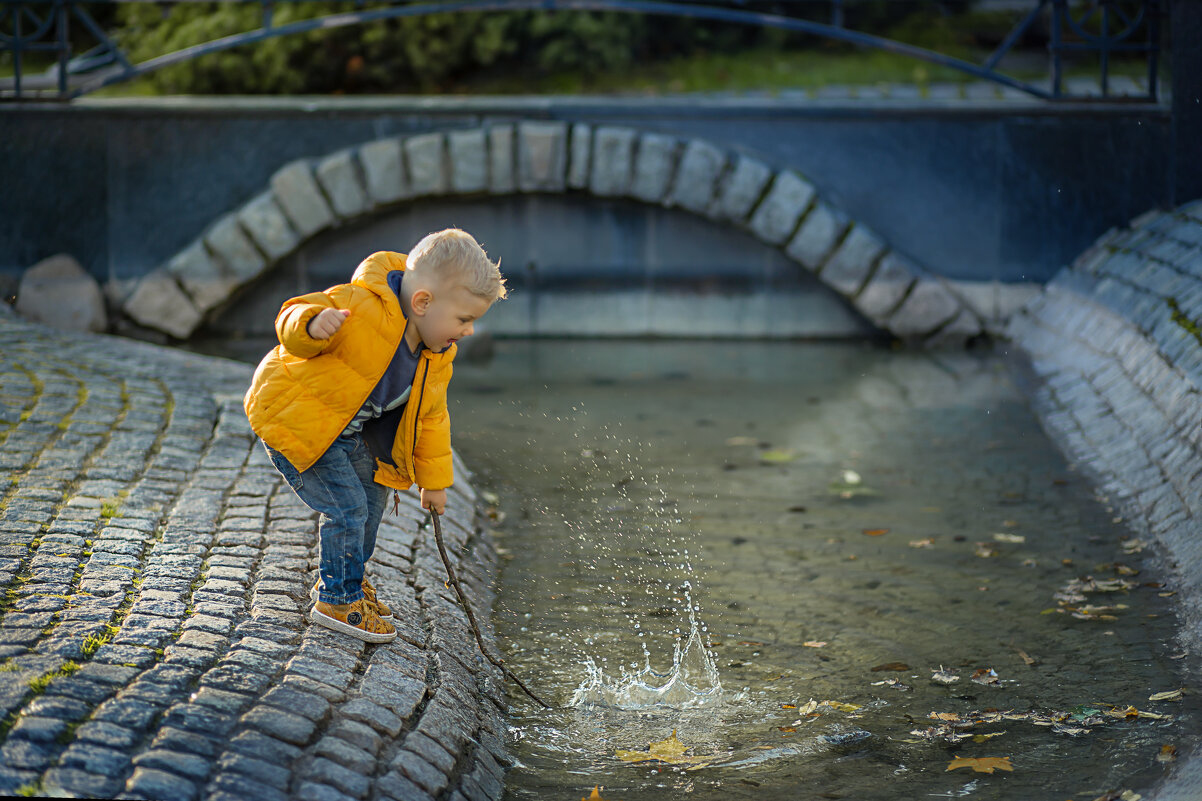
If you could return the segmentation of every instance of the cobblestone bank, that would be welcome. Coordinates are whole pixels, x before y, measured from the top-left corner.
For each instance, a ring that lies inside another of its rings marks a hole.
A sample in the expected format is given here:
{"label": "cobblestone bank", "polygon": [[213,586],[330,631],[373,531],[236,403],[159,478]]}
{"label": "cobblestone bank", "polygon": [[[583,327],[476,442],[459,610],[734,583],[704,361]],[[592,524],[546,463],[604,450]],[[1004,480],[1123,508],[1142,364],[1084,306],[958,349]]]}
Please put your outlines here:
{"label": "cobblestone bank", "polygon": [[[386,514],[370,573],[395,614],[400,635],[393,643],[373,647],[306,623],[309,590],[316,578],[317,521],[280,480],[247,426],[240,397],[251,376],[249,367],[113,338],[59,333],[0,314],[0,575],[0,792],[189,801],[389,799],[499,799],[503,780],[504,689],[500,673],[477,656],[474,638],[451,591],[416,497],[406,495],[398,517]],[[477,500],[459,464],[443,532],[466,590],[488,625],[495,554],[476,522]]]}
{"label": "cobblestone bank", "polygon": [[[1202,200],[1170,212],[1152,212],[1108,233],[1048,285],[1043,295],[1012,319],[1008,334],[1026,353],[1039,380],[1033,399],[1047,429],[1069,456],[1094,475],[1105,495],[1139,532],[1156,538],[1176,576],[1184,619],[1179,639],[1196,662],[1202,652],[1202,537],[1198,537],[1202,512],[1202,235]],[[1195,753],[1155,796],[1163,801],[1202,798],[1202,754]]]}

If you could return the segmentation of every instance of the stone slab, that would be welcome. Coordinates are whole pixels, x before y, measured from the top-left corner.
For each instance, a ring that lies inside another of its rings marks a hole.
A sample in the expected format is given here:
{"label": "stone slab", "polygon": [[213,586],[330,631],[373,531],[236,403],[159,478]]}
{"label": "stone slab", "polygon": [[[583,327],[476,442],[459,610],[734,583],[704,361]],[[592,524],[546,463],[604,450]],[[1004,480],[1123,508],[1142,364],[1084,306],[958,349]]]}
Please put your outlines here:
{"label": "stone slab", "polygon": [[274,261],[288,254],[299,245],[300,237],[292,228],[279,206],[272,192],[266,191],[245,204],[238,214],[238,220],[244,229],[261,251]]}
{"label": "stone slab", "polygon": [[704,213],[712,204],[717,181],[725,166],[726,160],[725,154],[715,146],[702,140],[689,140],[684,150],[668,203],[699,213]]}
{"label": "stone slab", "polygon": [[566,188],[567,150],[568,127],[566,123],[556,122],[523,122],[518,125],[518,187],[523,192],[561,192]]}
{"label": "stone slab", "polygon": [[815,196],[815,191],[812,185],[796,172],[782,171],[776,175],[766,195],[753,212],[750,222],[751,230],[762,240],[771,244],[782,244],[788,239]]}
{"label": "stone slab", "polygon": [[486,130],[481,129],[462,131],[452,131],[447,135],[451,172],[451,190],[458,193],[467,193],[482,192],[488,188],[488,143]]}
{"label": "stone slab", "polygon": [[407,198],[411,195],[404,169],[401,139],[394,137],[368,142],[359,148],[358,156],[363,172],[367,194],[374,204],[388,204]]}
{"label": "stone slab", "polygon": [[442,133],[432,133],[410,137],[404,140],[404,149],[411,190],[415,196],[443,195],[447,193],[449,187],[445,151],[445,139]]}
{"label": "stone slab", "polygon": [[632,175],[634,150],[638,135],[633,129],[609,126],[601,126],[594,129],[592,157],[590,175],[590,189],[593,195],[604,197],[625,195],[629,189]]}
{"label": "stone slab", "polygon": [[760,161],[741,155],[722,179],[718,194],[709,212],[712,217],[740,222],[744,222],[760,198],[772,177],[772,170]]}
{"label": "stone slab", "polygon": [[359,169],[352,150],[342,150],[319,161],[314,171],[316,178],[324,191],[335,213],[342,218],[352,218],[366,212],[370,207],[370,200],[359,174]]}
{"label": "stone slab", "polygon": [[270,181],[271,188],[281,208],[297,232],[306,238],[331,225],[335,219],[335,215],[318,186],[310,164],[307,160],[298,160],[285,165],[273,175]]}
{"label": "stone slab", "polygon": [[673,177],[679,145],[674,137],[660,134],[648,133],[639,138],[630,195],[638,199],[652,203],[661,202],[665,197]]}

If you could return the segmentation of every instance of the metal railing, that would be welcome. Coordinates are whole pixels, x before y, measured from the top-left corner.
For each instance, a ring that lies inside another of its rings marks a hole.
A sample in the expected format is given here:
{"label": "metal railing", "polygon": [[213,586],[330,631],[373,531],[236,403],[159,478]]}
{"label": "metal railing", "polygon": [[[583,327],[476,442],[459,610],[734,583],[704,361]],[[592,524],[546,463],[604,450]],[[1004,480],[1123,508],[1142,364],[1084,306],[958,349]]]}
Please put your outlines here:
{"label": "metal railing", "polygon": [[[858,0],[778,0],[777,5],[802,11],[819,8],[819,19],[754,11],[745,0],[436,0],[427,3],[410,0],[372,0],[378,7],[355,10],[278,25],[273,24],[273,8],[279,3],[299,0],[228,0],[261,5],[261,26],[135,63],[87,11],[87,6],[99,3],[147,2],[151,0],[0,0],[0,58],[8,53],[13,74],[0,80],[0,101],[67,100],[211,53],[296,33],[370,23],[387,19],[461,12],[534,10],[603,11],[676,16],[735,24],[776,28],[898,54],[950,69],[1048,101],[1083,99],[1065,90],[1066,61],[1081,54],[1096,54],[1099,66],[1100,97],[1091,95],[1087,99],[1158,102],[1158,73],[1164,0],[1025,0],[1028,9],[990,55],[978,63],[847,27],[847,12]],[[1022,80],[999,70],[1000,63],[1037,24],[1048,30],[1049,73],[1044,81]],[[1110,90],[1113,55],[1139,56],[1146,64],[1146,93],[1115,96]],[[55,66],[37,75],[25,74],[25,55],[38,52],[54,52]],[[74,23],[96,42],[91,48],[75,56],[70,31]],[[205,0],[162,0],[161,5]]]}

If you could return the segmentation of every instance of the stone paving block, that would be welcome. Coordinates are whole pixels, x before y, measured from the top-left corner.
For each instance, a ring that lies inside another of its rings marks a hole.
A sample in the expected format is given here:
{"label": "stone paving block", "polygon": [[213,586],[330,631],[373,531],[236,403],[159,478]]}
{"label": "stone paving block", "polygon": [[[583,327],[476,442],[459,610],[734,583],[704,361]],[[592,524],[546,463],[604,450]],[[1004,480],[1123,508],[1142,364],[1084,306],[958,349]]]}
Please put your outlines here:
{"label": "stone paving block", "polygon": [[489,191],[495,194],[504,194],[512,192],[516,189],[515,148],[515,134],[513,125],[500,125],[489,127],[488,133]]}
{"label": "stone paving block", "polygon": [[401,750],[395,757],[392,763],[392,767],[430,794],[437,796],[447,787],[449,780],[447,776],[418,755],[410,751]]}
{"label": "stone paving block", "polygon": [[210,737],[169,726],[160,728],[150,745],[152,749],[181,752],[207,758],[214,758],[224,745]]}
{"label": "stone paving block", "polygon": [[354,798],[328,785],[312,781],[301,783],[296,793],[296,798],[300,801],[352,801]]}
{"label": "stone paving block", "polygon": [[593,195],[604,197],[625,195],[629,189],[632,175],[634,150],[637,134],[633,129],[608,126],[597,126],[593,132],[593,145],[590,175],[590,189]]}
{"label": "stone paving block", "polygon": [[47,771],[42,778],[42,792],[49,797],[82,797],[105,798],[114,797],[124,784],[118,779],[104,776],[77,768],[54,767]]}
{"label": "stone paving block", "polygon": [[362,798],[367,795],[371,785],[370,774],[365,775],[352,770],[324,757],[320,757],[311,762],[307,774],[308,778],[319,783],[332,786],[354,798]]}
{"label": "stone paving block", "polygon": [[161,770],[138,767],[126,783],[124,797],[149,801],[160,801],[165,798],[174,801],[190,801],[198,797],[198,789],[194,782],[171,773]]}
{"label": "stone paving block", "polygon": [[230,751],[270,763],[284,765],[296,759],[302,753],[301,748],[253,729],[246,729],[241,731],[229,741]]}
{"label": "stone paving block", "polygon": [[403,747],[407,750],[412,751],[446,775],[451,776],[456,760],[440,743],[421,732],[415,731],[405,737]]}
{"label": "stone paving block", "polygon": [[243,283],[259,275],[267,265],[266,261],[239,224],[237,213],[230,213],[220,217],[205,234],[203,238],[208,249],[220,258],[230,273]]}
{"label": "stone paving block", "polygon": [[463,193],[481,192],[488,188],[488,144],[486,131],[479,129],[463,131],[452,131],[447,134],[451,171],[451,187],[454,192]]}
{"label": "stone paving block", "polygon": [[370,199],[359,175],[359,168],[355,161],[353,150],[342,150],[319,161],[314,170],[314,174],[325,193],[334,212],[340,217],[351,218],[363,213],[370,208]]}
{"label": "stone paving block", "polygon": [[231,772],[245,775],[274,788],[284,791],[288,789],[293,775],[287,764],[276,762],[271,762],[241,753],[225,753],[220,759],[217,766],[220,772]]}
{"label": "stone paving block", "polygon": [[201,781],[207,777],[210,771],[210,761],[206,758],[189,753],[156,748],[152,748],[139,754],[133,758],[132,763],[137,767],[167,771],[189,779],[195,782]]}
{"label": "stone paving block", "polygon": [[303,745],[309,740],[316,728],[314,722],[304,717],[265,706],[260,706],[253,709],[242,718],[242,723],[257,729],[268,735],[292,744]]}
{"label": "stone paving block", "polygon": [[372,202],[376,204],[392,203],[410,196],[408,181],[404,171],[401,139],[393,137],[374,141],[361,146],[358,153],[359,161],[363,170],[367,194]]}
{"label": "stone paving block", "polygon": [[328,735],[320,740],[314,750],[314,754],[326,757],[334,762],[362,775],[369,776],[374,772],[376,761],[375,755],[339,737]]}
{"label": "stone paving block", "polygon": [[404,140],[404,148],[411,188],[415,196],[440,195],[447,193],[449,180],[447,175],[444,136],[438,132],[410,137]]}
{"label": "stone paving block", "polygon": [[279,685],[272,689],[261,698],[262,703],[295,713],[319,723],[330,713],[330,702],[316,693],[302,691],[294,686],[286,685]]}
{"label": "stone paving block", "polygon": [[238,220],[244,229],[261,251],[274,261],[288,254],[298,246],[300,237],[293,229],[277,203],[273,194],[268,191],[259,195],[244,205],[238,214]]}
{"label": "stone paving block", "polygon": [[726,160],[725,154],[715,146],[702,140],[695,139],[687,141],[668,201],[670,205],[675,205],[697,213],[705,213],[713,201],[717,181],[725,166]]}
{"label": "stone paving block", "polygon": [[517,127],[518,177],[518,188],[525,192],[562,192],[566,186],[568,128],[565,122],[522,122]]}
{"label": "stone paving block", "polygon": [[406,777],[398,770],[393,770],[376,781],[376,789],[382,798],[398,801],[433,801],[435,796]]}
{"label": "stone paving block", "polygon": [[749,157],[739,156],[732,168],[725,174],[720,182],[718,194],[709,212],[712,217],[740,222],[744,221],[754,208],[772,177],[772,171],[763,163]]}
{"label": "stone paving block", "polygon": [[308,161],[298,160],[285,165],[273,175],[270,181],[271,188],[282,210],[302,237],[308,237],[334,223],[335,216],[318,185]]}
{"label": "stone paving block", "polygon": [[794,231],[798,221],[809,207],[816,194],[812,185],[796,172],[782,171],[776,175],[766,195],[756,207],[750,220],[750,228],[760,239],[771,244],[783,244]]}
{"label": "stone paving block", "polygon": [[575,123],[570,127],[569,160],[567,179],[567,186],[573,189],[583,189],[589,187],[590,159],[592,144],[592,128],[586,123]]}
{"label": "stone paving block", "polygon": [[634,170],[630,193],[635,198],[652,203],[662,202],[666,195],[674,174],[679,145],[674,137],[653,133],[646,133],[639,137],[634,165]]}
{"label": "stone paving block", "polygon": [[377,731],[389,737],[395,737],[402,727],[404,721],[384,707],[365,698],[357,698],[339,707],[338,713],[347,719],[360,722],[370,726]]}
{"label": "stone paving block", "polygon": [[291,797],[288,793],[270,785],[256,780],[252,777],[235,773],[220,773],[213,778],[208,787],[205,801],[246,801],[250,799],[257,801],[290,801]]}
{"label": "stone paving block", "polygon": [[886,245],[874,232],[862,225],[856,223],[851,229],[838,248],[830,257],[820,274],[824,283],[846,296],[853,297],[857,294],[871,273],[876,262],[885,251]]}

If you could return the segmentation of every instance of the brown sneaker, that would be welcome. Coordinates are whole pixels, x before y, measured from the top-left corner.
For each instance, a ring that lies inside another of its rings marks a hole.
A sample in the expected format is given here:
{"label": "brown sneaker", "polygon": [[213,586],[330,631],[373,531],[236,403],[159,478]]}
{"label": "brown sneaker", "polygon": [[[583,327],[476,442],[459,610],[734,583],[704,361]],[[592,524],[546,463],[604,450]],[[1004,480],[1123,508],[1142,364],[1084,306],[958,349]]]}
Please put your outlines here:
{"label": "brown sneaker", "polygon": [[318,601],[312,612],[313,622],[338,632],[344,633],[370,643],[383,643],[392,641],[396,636],[396,630],[392,625],[380,619],[373,606],[361,599],[346,605],[333,605]]}
{"label": "brown sneaker", "polygon": [[365,576],[361,586],[365,597],[368,601],[376,606],[377,612],[381,619],[389,620],[393,617],[392,612],[382,601],[378,599],[376,591]]}
{"label": "brown sneaker", "polygon": [[[374,587],[364,578],[361,586],[364,594],[364,598],[375,608],[378,615],[382,620],[391,620],[393,616],[391,611],[383,602],[378,600]],[[312,587],[309,595],[312,602],[316,604],[319,600],[319,595],[322,584],[320,580]]]}

